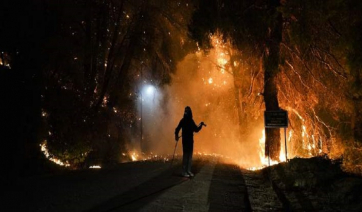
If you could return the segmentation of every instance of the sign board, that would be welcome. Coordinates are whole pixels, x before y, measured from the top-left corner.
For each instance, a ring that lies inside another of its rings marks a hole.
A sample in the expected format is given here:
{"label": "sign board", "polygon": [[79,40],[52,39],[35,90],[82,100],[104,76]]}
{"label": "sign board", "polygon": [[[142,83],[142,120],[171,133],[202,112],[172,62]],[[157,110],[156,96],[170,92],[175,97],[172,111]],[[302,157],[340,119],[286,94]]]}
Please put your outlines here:
{"label": "sign board", "polygon": [[283,110],[279,110],[281,111],[266,111],[264,112],[265,128],[287,128],[288,126],[288,115],[287,111]]}

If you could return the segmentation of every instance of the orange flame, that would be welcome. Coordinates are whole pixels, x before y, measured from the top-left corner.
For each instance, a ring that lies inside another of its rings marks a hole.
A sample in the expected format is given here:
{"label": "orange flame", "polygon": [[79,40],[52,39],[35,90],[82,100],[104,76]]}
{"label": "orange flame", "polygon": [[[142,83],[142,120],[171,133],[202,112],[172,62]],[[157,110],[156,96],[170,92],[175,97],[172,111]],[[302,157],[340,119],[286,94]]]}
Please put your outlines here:
{"label": "orange flame", "polygon": [[67,167],[71,165],[67,162],[64,162],[59,159],[55,157],[50,154],[47,148],[46,141],[44,141],[40,146],[41,150],[46,158],[51,161],[61,166],[64,166]]}

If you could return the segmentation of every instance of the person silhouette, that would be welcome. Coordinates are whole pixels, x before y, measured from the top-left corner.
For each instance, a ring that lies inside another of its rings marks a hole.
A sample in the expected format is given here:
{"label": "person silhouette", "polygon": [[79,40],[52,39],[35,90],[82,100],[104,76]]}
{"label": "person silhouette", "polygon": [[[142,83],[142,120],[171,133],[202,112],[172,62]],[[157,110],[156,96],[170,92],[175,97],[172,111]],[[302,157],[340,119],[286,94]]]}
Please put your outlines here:
{"label": "person silhouette", "polygon": [[192,158],[193,152],[193,143],[194,145],[193,134],[195,132],[199,132],[202,128],[202,126],[206,126],[203,121],[199,125],[198,127],[193,120],[191,108],[187,106],[186,105],[183,118],[180,121],[178,125],[175,130],[175,139],[177,143],[180,137],[178,135],[180,130],[182,129],[182,142],[183,150],[182,171],[182,176],[187,177],[193,177],[194,175],[191,171]]}

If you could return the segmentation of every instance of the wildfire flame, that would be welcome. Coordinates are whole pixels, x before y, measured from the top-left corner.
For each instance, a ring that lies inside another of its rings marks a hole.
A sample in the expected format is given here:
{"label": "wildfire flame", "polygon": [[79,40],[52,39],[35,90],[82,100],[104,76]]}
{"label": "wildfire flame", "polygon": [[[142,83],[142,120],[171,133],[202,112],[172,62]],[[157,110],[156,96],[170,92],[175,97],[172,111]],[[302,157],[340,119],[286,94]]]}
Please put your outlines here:
{"label": "wildfire flame", "polygon": [[[152,152],[151,152],[147,154],[146,153],[138,154],[137,151],[134,150],[128,153],[132,161],[144,161],[155,160],[160,161],[158,160],[163,160],[164,162],[169,161],[169,159],[170,155],[165,155],[155,154]],[[126,156],[125,152],[123,155]],[[177,154],[176,155],[177,157]]]}
{"label": "wildfire flame", "polygon": [[71,165],[67,162],[68,161],[64,162],[57,158],[51,155],[48,150],[46,145],[46,141],[44,141],[41,145],[40,143],[41,150],[46,158],[51,161],[61,166],[64,166],[67,167]]}
{"label": "wildfire flame", "polygon": [[131,156],[130,154],[132,161],[137,161],[138,157],[138,154],[134,152],[132,154],[131,152]]}
{"label": "wildfire flame", "polygon": [[[265,156],[265,139],[266,139],[265,135],[265,131],[263,128],[261,137],[259,140],[259,156],[261,165],[259,166],[251,167],[247,169],[252,170],[259,170],[270,165],[275,165],[281,162],[285,162],[286,161],[285,150],[284,146],[282,144],[281,147],[279,155],[279,161],[272,160]],[[291,132],[289,135],[289,139],[291,138],[292,134]]]}
{"label": "wildfire flame", "polygon": [[[265,142],[266,138],[265,133],[264,128],[261,132],[261,136],[258,142],[258,154],[259,162],[253,164],[259,164],[249,167],[245,167],[245,163],[235,161],[235,159],[229,157],[222,154],[215,153],[211,153],[199,151],[195,152],[195,156],[206,157],[210,157],[226,159],[225,161],[233,161],[241,166],[250,170],[259,170],[263,168],[281,163],[286,161],[285,142],[283,135],[281,138],[281,146],[278,160],[272,160],[265,156]],[[170,155],[165,156],[152,153],[148,154],[143,153],[138,155],[137,151],[133,150],[128,153],[133,162],[134,161],[159,160],[162,159],[165,161],[169,161]],[[312,138],[314,141],[314,136],[308,135],[308,131],[306,126],[302,125],[301,129],[301,133],[302,139],[305,143],[305,148],[310,156],[313,155],[313,151],[316,147],[315,143],[308,143],[308,138]],[[294,132],[293,130],[289,130],[289,131],[286,135],[286,139],[288,143],[292,141],[293,136]],[[127,155],[126,153],[123,153],[123,157]]]}

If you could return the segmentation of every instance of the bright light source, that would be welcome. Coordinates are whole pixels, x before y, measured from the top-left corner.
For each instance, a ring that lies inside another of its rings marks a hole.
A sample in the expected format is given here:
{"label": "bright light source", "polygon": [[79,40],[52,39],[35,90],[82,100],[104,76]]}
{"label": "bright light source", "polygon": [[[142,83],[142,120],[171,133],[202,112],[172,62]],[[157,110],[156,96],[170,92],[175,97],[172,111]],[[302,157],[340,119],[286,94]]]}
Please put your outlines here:
{"label": "bright light source", "polygon": [[155,89],[156,88],[151,85],[149,85],[147,89],[147,94],[151,94],[149,95],[153,94],[153,93]]}
{"label": "bright light source", "polygon": [[149,95],[152,95],[153,94],[155,90],[154,86],[150,85],[148,85],[146,89],[146,93]]}
{"label": "bright light source", "polygon": [[152,110],[157,108],[158,106],[159,99],[161,94],[160,92],[154,85],[150,84],[146,84],[142,85],[140,93],[141,93],[140,100],[142,105],[139,105],[145,110]]}

